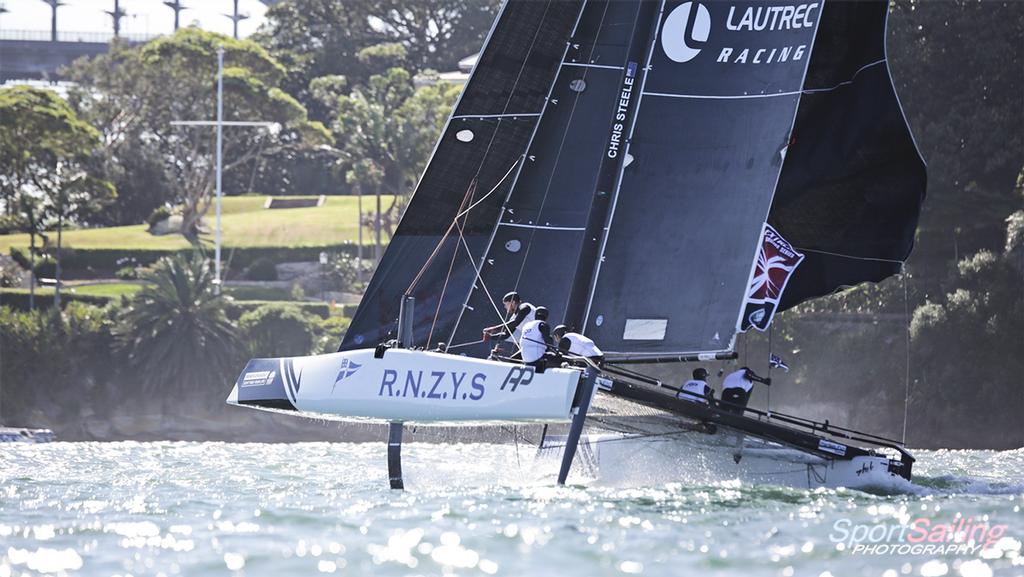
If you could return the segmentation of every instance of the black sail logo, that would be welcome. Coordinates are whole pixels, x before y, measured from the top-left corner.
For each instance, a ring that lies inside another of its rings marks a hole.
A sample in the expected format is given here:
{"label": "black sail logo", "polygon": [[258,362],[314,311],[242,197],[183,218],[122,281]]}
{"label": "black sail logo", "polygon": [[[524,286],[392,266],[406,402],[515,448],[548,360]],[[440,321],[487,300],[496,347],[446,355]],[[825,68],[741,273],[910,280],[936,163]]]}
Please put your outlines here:
{"label": "black sail logo", "polygon": [[711,30],[711,18],[708,9],[697,1],[689,1],[677,6],[666,18],[662,31],[661,45],[666,55],[675,62],[688,62],[697,56],[707,41]]}

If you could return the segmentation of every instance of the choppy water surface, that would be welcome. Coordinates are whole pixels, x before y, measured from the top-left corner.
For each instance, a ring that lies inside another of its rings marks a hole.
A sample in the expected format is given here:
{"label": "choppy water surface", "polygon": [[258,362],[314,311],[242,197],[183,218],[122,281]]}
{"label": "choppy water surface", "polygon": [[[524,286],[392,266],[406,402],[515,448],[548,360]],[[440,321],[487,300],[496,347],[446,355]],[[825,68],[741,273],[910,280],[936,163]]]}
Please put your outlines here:
{"label": "choppy water surface", "polygon": [[[505,575],[582,576],[635,574],[651,575],[942,576],[1024,575],[1024,515],[1024,452],[950,451],[918,452],[918,484],[909,494],[877,495],[847,490],[801,490],[726,482],[702,486],[679,484],[645,486],[639,473],[635,486],[604,486],[595,481],[557,489],[550,478],[538,480],[530,469],[533,453],[507,445],[407,445],[404,452],[407,492],[386,490],[384,444],[57,443],[0,446],[0,576],[54,574],[85,575]],[[876,543],[909,546],[922,531],[951,523],[989,546],[976,552],[854,553],[854,535],[864,543],[886,531],[889,535]],[[917,530],[898,535],[898,528],[916,523]]]}

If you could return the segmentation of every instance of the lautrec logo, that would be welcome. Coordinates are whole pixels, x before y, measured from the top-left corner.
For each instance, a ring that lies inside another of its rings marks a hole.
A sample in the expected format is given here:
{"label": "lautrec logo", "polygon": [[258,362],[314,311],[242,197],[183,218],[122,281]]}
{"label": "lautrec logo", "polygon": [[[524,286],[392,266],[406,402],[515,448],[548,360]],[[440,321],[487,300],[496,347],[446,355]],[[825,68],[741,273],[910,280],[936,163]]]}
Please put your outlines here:
{"label": "lautrec logo", "polygon": [[677,6],[666,18],[662,31],[661,44],[665,53],[671,60],[681,63],[690,61],[698,55],[708,40],[711,28],[711,18],[708,9],[697,1],[689,1]]}

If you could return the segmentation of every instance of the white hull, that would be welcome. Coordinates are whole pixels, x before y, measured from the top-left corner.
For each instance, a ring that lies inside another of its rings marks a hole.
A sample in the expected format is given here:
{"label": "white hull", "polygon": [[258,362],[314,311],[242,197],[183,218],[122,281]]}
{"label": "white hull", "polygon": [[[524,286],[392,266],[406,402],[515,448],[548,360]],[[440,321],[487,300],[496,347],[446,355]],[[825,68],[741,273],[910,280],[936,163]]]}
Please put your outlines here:
{"label": "white hull", "polygon": [[373,348],[316,356],[251,360],[227,399],[228,403],[261,409],[297,411],[304,416],[334,420],[460,424],[516,422],[567,422],[571,417],[572,403],[582,373],[574,369],[551,368],[542,373],[523,365],[431,352],[390,349],[380,358],[375,358]]}
{"label": "white hull", "polygon": [[[574,462],[574,471],[585,476],[596,477],[600,483],[614,485],[682,483],[687,484],[704,484],[737,480],[744,484],[773,485],[812,489],[822,487],[898,491],[906,488],[909,482],[898,475],[889,471],[889,459],[884,456],[859,456],[848,459],[827,459],[805,452],[730,431],[715,434],[691,433],[664,438],[640,437],[618,434],[591,434],[581,440],[580,449]],[[564,437],[548,438],[538,455],[544,461],[560,459]]]}

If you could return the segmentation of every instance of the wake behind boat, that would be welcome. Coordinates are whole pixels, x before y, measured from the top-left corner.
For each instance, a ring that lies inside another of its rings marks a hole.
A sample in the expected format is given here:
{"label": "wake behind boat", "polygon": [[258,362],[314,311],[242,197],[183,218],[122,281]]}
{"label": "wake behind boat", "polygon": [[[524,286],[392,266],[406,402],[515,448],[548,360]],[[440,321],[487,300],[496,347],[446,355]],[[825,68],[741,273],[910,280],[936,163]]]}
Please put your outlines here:
{"label": "wake behind boat", "polygon": [[[403,217],[367,289],[338,353],[316,357],[251,360],[228,399],[231,403],[313,417],[390,422],[389,461],[392,487],[401,487],[400,452],[403,423],[544,423],[570,427],[540,441],[541,453],[561,450],[558,480],[564,483],[578,448],[601,472],[622,470],[608,462],[653,448],[668,462],[683,453],[728,475],[809,486],[883,486],[910,479],[913,457],[895,441],[793,416],[750,409],[742,402],[717,400],[707,405],[678,398],[678,390],[626,365],[657,362],[691,363],[734,359],[738,332],[769,329],[774,314],[806,300],[899,272],[911,249],[925,188],[925,170],[894,91],[885,54],[886,1],[783,2],[767,11],[757,2],[507,0]],[[607,349],[603,364],[553,352],[547,371],[513,360],[524,342],[521,332],[506,330],[512,350],[494,358],[481,328],[510,323],[498,301],[510,289],[551,310],[550,316]]]}

